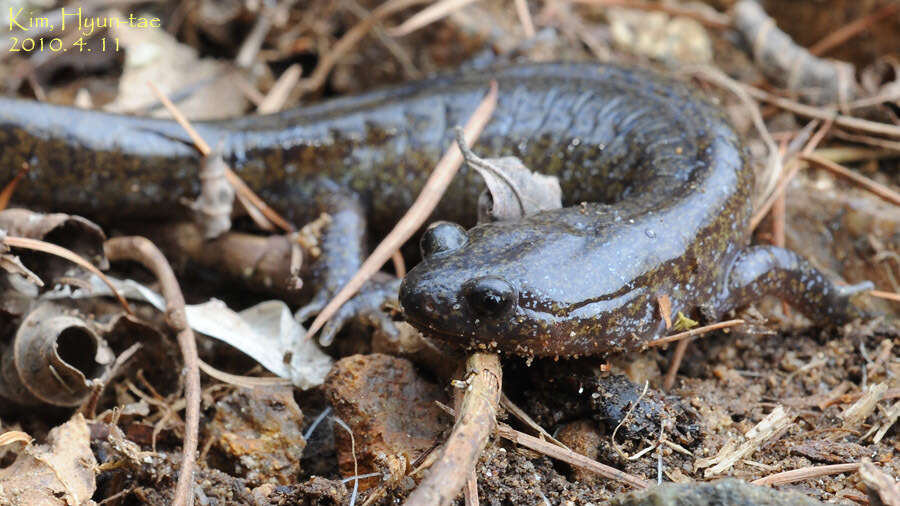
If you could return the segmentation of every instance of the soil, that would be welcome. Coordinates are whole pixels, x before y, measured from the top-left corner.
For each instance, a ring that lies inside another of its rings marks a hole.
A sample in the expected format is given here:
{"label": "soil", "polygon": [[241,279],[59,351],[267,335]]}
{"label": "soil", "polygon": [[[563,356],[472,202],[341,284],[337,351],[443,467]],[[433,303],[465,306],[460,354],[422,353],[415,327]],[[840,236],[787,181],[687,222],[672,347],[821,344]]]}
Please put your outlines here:
{"label": "soil", "polygon": [[[900,398],[900,303],[869,299],[869,308],[884,315],[836,329],[821,329],[773,299],[741,315],[754,324],[702,336],[689,345],[672,389],[662,388],[675,346],[606,359],[543,361],[504,360],[504,393],[548,432],[573,450],[635,476],[680,484],[730,477],[749,482],[791,469],[870,460],[889,476],[900,477],[900,430],[896,424],[874,439]],[[439,354],[416,336],[394,343],[356,328],[346,331],[328,353],[337,361],[322,386],[304,391],[288,387],[242,388],[205,376],[196,497],[205,504],[399,504],[415,488],[451,430],[454,389],[446,379],[464,358]],[[422,8],[400,10],[339,58],[322,83],[305,93],[288,93],[283,107],[344,95],[480,62],[598,59],[677,69],[686,54],[755,85],[765,81],[736,32],[673,20],[661,12],[630,11],[621,16],[602,7],[554,1],[526,1],[539,32],[529,39],[511,1],[492,0],[474,3],[410,35],[394,38],[389,30]],[[94,500],[114,504],[168,504],[172,501],[184,432],[181,363],[162,315],[139,305],[136,317],[147,325],[106,337],[117,354],[131,344],[125,336],[138,334],[149,346],[107,388],[87,422],[98,471]],[[825,271],[850,283],[871,279],[882,291],[900,291],[900,210],[895,206],[824,172],[807,171],[789,184],[785,218],[787,243]],[[493,436],[476,467],[479,500],[487,504],[604,504],[631,488],[554,460]],[[305,78],[336,48],[336,41],[374,11],[378,1],[282,3],[261,47],[238,87],[268,91],[291,64],[298,64]],[[0,55],[0,84],[6,94],[70,104],[82,101],[99,108],[123,94],[117,84],[128,70],[123,54],[79,58],[68,53],[42,62],[37,53]],[[135,4],[159,17],[176,42],[196,52],[196,58],[236,67],[241,45],[263,14],[248,3],[195,0]],[[877,11],[881,4],[837,1],[827,10],[818,1],[765,1],[780,27],[806,47],[857,18]],[[883,63],[900,56],[895,17],[828,54],[856,65],[857,74],[897,80],[896,67]],[[681,493],[749,504],[793,504],[799,496],[754,495],[732,481],[713,485],[664,489],[667,499],[640,496],[619,499],[615,504],[702,504]],[[829,503],[868,504],[870,491],[858,472],[813,477],[775,488]],[[239,309],[271,296],[243,289],[208,272],[178,273],[189,302],[216,297]],[[781,406],[790,421],[719,475],[710,476],[705,461],[736,442]],[[24,430],[39,441],[73,414],[71,409],[9,407],[2,409],[2,430]],[[868,154],[846,164],[895,190],[900,187],[897,139],[887,148],[854,143]],[[255,376],[262,371],[250,358],[217,341],[198,335],[201,358],[220,369]],[[766,156],[743,108],[728,94],[698,81],[734,118],[760,168]],[[766,105],[762,114],[784,148],[808,120]],[[880,384],[885,388],[876,408],[858,421],[850,418],[851,407]],[[900,124],[900,103],[889,102],[858,113],[888,123]],[[109,314],[110,303],[73,304],[82,314]],[[839,132],[825,137],[822,148],[847,148],[851,143]],[[773,223],[766,219],[755,233],[756,242],[771,242]],[[18,318],[5,300],[3,327],[11,332]],[[0,448],[0,464],[10,465],[18,452]],[[498,417],[524,432],[533,432],[503,411]],[[706,2],[721,13],[735,2]],[[191,87],[183,80],[169,92]],[[216,113],[213,99],[204,112]],[[672,444],[655,445],[663,437]]]}

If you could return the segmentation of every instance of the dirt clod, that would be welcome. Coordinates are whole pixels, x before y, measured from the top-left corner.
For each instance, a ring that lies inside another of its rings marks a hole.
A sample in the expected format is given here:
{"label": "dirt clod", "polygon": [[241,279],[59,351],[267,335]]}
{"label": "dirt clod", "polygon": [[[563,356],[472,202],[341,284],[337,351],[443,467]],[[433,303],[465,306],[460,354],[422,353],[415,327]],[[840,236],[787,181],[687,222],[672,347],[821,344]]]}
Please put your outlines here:
{"label": "dirt clod", "polygon": [[216,435],[216,446],[235,475],[245,478],[250,485],[269,483],[285,485],[296,481],[300,471],[300,460],[306,444],[301,432],[303,414],[294,400],[291,387],[266,387],[251,389],[239,389],[220,401],[209,432]]}
{"label": "dirt clod", "polygon": [[[381,473],[390,482],[403,477],[419,457],[440,441],[440,434],[449,427],[450,418],[436,406],[435,401],[447,402],[446,397],[440,388],[419,375],[410,361],[380,354],[350,356],[337,362],[325,380],[324,389],[336,415],[348,425],[353,433],[353,442],[347,432],[335,426],[335,436],[340,472],[345,477],[354,476],[354,446],[359,475],[375,472]],[[360,480],[360,489],[367,489],[379,481],[375,479]]]}

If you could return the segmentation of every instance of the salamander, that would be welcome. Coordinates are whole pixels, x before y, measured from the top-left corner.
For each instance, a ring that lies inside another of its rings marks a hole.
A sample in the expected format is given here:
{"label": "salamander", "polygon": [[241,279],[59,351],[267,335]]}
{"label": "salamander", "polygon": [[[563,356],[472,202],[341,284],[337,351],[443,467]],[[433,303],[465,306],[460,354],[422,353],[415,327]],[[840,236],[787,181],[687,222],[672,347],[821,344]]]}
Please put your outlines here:
{"label": "salamander", "polygon": [[[475,172],[463,166],[432,217],[439,221],[421,236],[421,260],[403,280],[398,293],[406,320],[425,333],[457,346],[492,349],[525,356],[571,356],[633,350],[666,330],[656,299],[667,295],[673,311],[713,318],[767,294],[777,294],[817,321],[840,322],[860,314],[849,298],[869,285],[838,286],[793,252],[771,246],[747,246],[753,177],[738,135],[717,108],[679,82],[647,70],[604,64],[526,64],[440,77],[270,115],[195,124],[198,131],[262,198],[297,224],[327,211],[333,218],[321,241],[323,253],[312,265],[313,297],[296,315],[302,319],[315,314],[357,269],[367,249],[366,230],[379,238],[408,208],[438,159],[453,140],[453,127],[467,120],[493,79],[499,84],[498,108],[472,150],[484,157],[517,156],[532,170],[559,177],[566,206],[513,221],[474,224],[481,183]],[[180,199],[199,193],[198,168],[202,160],[173,121],[110,114],[0,97],[0,173],[6,181],[26,162],[31,170],[14,194],[17,203],[94,217],[172,217],[185,213]],[[384,298],[397,293],[397,283],[372,283],[346,305],[322,333],[325,343],[350,319],[358,316],[387,328],[392,322],[376,309]]]}

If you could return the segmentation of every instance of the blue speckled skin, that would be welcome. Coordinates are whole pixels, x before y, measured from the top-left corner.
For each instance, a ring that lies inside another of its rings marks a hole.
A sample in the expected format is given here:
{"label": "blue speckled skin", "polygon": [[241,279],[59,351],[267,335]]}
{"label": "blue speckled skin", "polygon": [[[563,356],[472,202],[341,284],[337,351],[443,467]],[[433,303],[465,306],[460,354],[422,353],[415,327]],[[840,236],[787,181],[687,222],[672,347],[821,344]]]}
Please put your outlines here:
{"label": "blue speckled skin", "polygon": [[[570,356],[633,349],[664,331],[655,297],[668,294],[674,311],[714,315],[747,303],[764,293],[779,293],[813,316],[838,320],[853,316],[846,294],[792,253],[772,248],[744,249],[753,180],[738,138],[717,109],[676,82],[647,71],[598,64],[545,64],[510,67],[438,78],[273,115],[196,124],[198,131],[212,146],[221,143],[223,156],[261,197],[299,224],[325,210],[335,219],[322,240],[323,255],[313,264],[311,285],[319,290],[301,316],[312,316],[348,280],[366,253],[365,226],[377,237],[383,235],[406,210],[453,136],[452,128],[468,119],[493,78],[499,83],[500,103],[473,151],[484,157],[518,155],[529,168],[559,177],[568,207],[535,215],[520,221],[480,225],[469,231],[455,247],[428,256],[408,274],[401,288],[401,301],[409,321],[427,333],[464,347],[486,347],[526,356]],[[0,98],[0,175],[6,181],[27,161],[32,170],[16,191],[16,202],[58,211],[76,212],[108,222],[111,217],[170,217],[184,213],[179,198],[198,194],[198,156],[179,127],[171,121],[121,116]],[[473,226],[481,183],[475,172],[463,168],[432,217]],[[500,312],[471,311],[473,287],[488,275],[505,294]],[[333,335],[344,320],[377,302],[365,293],[325,332]],[[382,285],[385,293],[397,285]]]}

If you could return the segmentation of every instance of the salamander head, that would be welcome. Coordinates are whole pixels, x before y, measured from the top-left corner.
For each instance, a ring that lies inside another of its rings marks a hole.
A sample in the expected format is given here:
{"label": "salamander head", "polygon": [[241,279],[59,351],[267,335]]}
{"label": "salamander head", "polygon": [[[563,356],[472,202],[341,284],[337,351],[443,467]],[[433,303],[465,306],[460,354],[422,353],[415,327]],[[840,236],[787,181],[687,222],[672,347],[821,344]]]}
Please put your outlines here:
{"label": "salamander head", "polygon": [[[567,356],[608,351],[620,345],[614,339],[606,343],[598,325],[605,325],[607,317],[618,312],[632,299],[628,295],[585,305],[579,302],[594,296],[584,291],[607,290],[602,282],[585,282],[587,274],[575,264],[563,265],[569,260],[575,261],[569,253],[583,250],[584,243],[575,243],[548,232],[539,225],[524,226],[520,223],[500,222],[480,225],[466,232],[460,225],[440,221],[427,230],[420,242],[423,261],[408,273],[400,286],[400,299],[407,321],[427,335],[462,348],[496,350],[522,356]],[[582,278],[574,282],[568,282],[573,276]]]}

